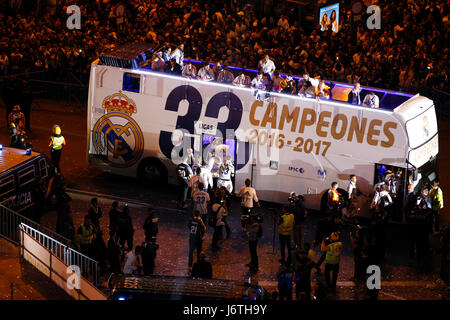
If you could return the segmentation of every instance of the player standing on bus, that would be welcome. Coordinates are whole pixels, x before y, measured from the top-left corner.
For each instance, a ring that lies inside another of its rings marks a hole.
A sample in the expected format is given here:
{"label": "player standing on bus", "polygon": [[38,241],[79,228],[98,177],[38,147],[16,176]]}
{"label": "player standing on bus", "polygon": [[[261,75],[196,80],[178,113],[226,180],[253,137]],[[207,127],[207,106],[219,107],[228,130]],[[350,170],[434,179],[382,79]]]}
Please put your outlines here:
{"label": "player standing on bus", "polygon": [[232,193],[233,189],[231,178],[234,174],[234,167],[232,162],[230,158],[228,158],[225,162],[220,165],[219,170],[219,177],[217,185],[218,188],[224,187],[229,191],[227,192]]}
{"label": "player standing on bus", "polygon": [[51,159],[57,173],[61,171],[59,165],[62,151],[66,144],[64,136],[61,135],[61,129],[59,125],[54,125],[53,128],[53,134],[50,138],[49,146],[51,149]]}

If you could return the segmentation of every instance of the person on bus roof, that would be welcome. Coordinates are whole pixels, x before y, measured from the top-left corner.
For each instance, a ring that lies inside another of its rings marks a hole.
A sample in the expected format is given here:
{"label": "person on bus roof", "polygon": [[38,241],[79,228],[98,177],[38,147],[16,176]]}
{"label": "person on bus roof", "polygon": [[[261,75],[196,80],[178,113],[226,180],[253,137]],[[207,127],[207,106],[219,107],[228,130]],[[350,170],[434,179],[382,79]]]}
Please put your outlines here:
{"label": "person on bus roof", "polygon": [[372,91],[369,91],[366,95],[363,102],[363,106],[374,108],[379,108],[379,100],[378,96],[373,93]]}

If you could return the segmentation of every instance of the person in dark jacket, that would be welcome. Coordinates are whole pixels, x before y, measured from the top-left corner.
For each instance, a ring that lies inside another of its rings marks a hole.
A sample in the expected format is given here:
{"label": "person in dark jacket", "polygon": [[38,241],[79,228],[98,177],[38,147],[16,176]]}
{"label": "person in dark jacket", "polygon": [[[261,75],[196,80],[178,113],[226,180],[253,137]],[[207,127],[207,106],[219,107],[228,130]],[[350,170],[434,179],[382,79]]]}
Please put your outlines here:
{"label": "person in dark jacket", "polygon": [[147,241],[142,244],[142,257],[143,269],[144,275],[152,275],[154,271],[156,254],[157,254],[157,250],[159,249],[159,245],[155,242],[157,237],[153,237]]}
{"label": "person in dark jacket", "polygon": [[119,242],[122,248],[124,248],[125,244],[126,241],[127,243],[127,250],[130,251],[133,249],[133,242],[134,230],[131,217],[129,214],[129,208],[127,204],[125,204],[121,213],[119,214],[118,219]]}
{"label": "person in dark jacket", "polygon": [[149,241],[154,238],[156,239],[158,232],[158,218],[155,217],[154,213],[154,209],[150,207],[149,209],[148,207],[148,215],[144,223],[143,228],[145,232],[145,241]]}
{"label": "person in dark jacket", "polygon": [[121,273],[120,263],[121,251],[119,246],[117,242],[116,235],[114,231],[110,231],[109,236],[110,234],[109,242],[108,240],[107,257],[108,257],[109,267],[110,273],[114,273],[118,274]]}
{"label": "person in dark jacket", "polygon": [[118,226],[118,218],[120,214],[119,205],[117,201],[115,201],[112,203],[112,207],[109,213],[109,228],[110,232],[113,232],[113,235],[117,241],[119,237]]}
{"label": "person in dark jacket", "polygon": [[200,259],[193,265],[192,273],[192,277],[195,278],[212,279],[212,266],[210,262],[206,260],[206,258],[204,253],[203,251],[200,255]]}
{"label": "person in dark jacket", "polygon": [[97,230],[100,230],[99,220],[102,216],[102,212],[101,208],[98,204],[98,199],[96,198],[92,198],[91,201],[91,206],[88,212],[88,214],[91,218],[92,223],[93,223]]}
{"label": "person in dark jacket", "polygon": [[103,234],[101,230],[98,229],[96,234],[93,240],[93,258],[98,262],[100,270],[101,275],[105,273],[106,271],[107,249],[106,245],[103,238]]}
{"label": "person in dark jacket", "polygon": [[173,75],[181,75],[182,69],[181,71],[181,66],[177,63],[175,58],[172,58],[171,60],[170,58],[169,65],[165,68],[165,72],[170,74]]}

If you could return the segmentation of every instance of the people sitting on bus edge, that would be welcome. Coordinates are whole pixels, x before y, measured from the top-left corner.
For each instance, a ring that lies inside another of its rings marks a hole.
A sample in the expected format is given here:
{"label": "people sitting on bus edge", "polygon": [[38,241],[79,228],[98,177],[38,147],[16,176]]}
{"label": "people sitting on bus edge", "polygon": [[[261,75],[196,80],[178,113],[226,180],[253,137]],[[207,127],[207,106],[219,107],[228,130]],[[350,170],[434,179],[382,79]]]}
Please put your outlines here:
{"label": "people sitting on bus edge", "polygon": [[234,86],[243,87],[250,87],[251,85],[251,80],[249,76],[245,75],[244,71],[241,71],[238,76],[234,79],[232,83]]}
{"label": "people sitting on bus edge", "polygon": [[329,99],[330,99],[330,87],[326,85],[324,80],[321,80],[319,83],[318,87],[316,88],[315,93],[316,98]]}
{"label": "people sitting on bus edge", "polygon": [[182,71],[181,70],[181,66],[177,63],[175,58],[172,58],[171,57],[169,67],[168,65],[164,71],[169,74],[174,75],[181,75]]}
{"label": "people sitting on bus edge", "polygon": [[224,66],[219,72],[217,78],[217,82],[222,83],[228,84],[232,84],[234,79],[234,76],[227,66]]}
{"label": "people sitting on bus edge", "polygon": [[183,68],[182,72],[182,76],[186,78],[193,79],[195,79],[197,75],[197,68],[192,63],[190,60],[188,60]]}
{"label": "people sitting on bus edge", "polygon": [[282,88],[281,87],[281,83],[283,79],[279,73],[278,70],[276,70],[271,80],[270,91],[276,92],[280,92]]}
{"label": "people sitting on bus edge", "polygon": [[272,77],[274,72],[276,68],[274,63],[271,59],[270,61],[269,55],[266,54],[263,59],[259,61],[258,66],[258,71],[265,75],[270,79]]}
{"label": "people sitting on bus edge", "polygon": [[151,67],[152,70],[158,72],[164,72],[165,66],[166,68],[166,64],[162,56],[162,52],[158,52],[154,54],[152,62]]}
{"label": "people sitting on bus edge", "polygon": [[281,84],[282,86],[282,93],[291,94],[296,94],[296,84],[294,79],[290,76],[289,75],[286,79],[286,84],[287,84],[284,88],[283,84],[283,80]]}
{"label": "people sitting on bus edge", "polygon": [[311,98],[315,96],[315,92],[317,87],[318,87],[320,80],[321,79],[315,78],[311,78],[309,74],[305,73],[299,83],[298,88],[298,95]]}
{"label": "people sitting on bus edge", "polygon": [[214,79],[217,80],[218,78],[219,73],[223,68],[221,63],[220,62],[216,62],[216,63],[211,69],[213,70],[214,74]]}
{"label": "people sitting on bus edge", "polygon": [[371,91],[369,91],[366,95],[363,101],[363,106],[374,108],[379,108],[379,99],[377,95],[376,95]]}
{"label": "people sitting on bus edge", "polygon": [[261,72],[259,72],[255,78],[251,81],[251,86],[254,90],[254,96],[259,100],[265,99],[265,93],[261,92],[264,91],[265,91],[267,87],[267,83],[265,78]]}
{"label": "people sitting on bus edge", "polygon": [[350,103],[356,105],[360,105],[362,104],[361,95],[360,83],[358,82],[356,82],[353,88],[348,95],[348,103]]}
{"label": "people sitting on bus edge", "polygon": [[165,47],[162,52],[162,57],[165,62],[169,62],[171,58],[172,49],[169,47]]}
{"label": "people sitting on bus edge", "polygon": [[213,71],[210,67],[209,63],[205,62],[202,68],[200,68],[197,74],[197,79],[199,79],[203,81],[213,81],[215,80]]}

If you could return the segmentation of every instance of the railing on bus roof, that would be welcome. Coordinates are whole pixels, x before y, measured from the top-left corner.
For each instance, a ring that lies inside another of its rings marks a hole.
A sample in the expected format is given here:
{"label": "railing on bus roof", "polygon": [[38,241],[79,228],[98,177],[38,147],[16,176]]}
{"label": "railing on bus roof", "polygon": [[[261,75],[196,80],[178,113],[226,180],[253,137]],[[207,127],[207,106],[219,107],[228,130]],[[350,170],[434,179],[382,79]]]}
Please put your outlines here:
{"label": "railing on bus roof", "polygon": [[83,276],[90,281],[92,281],[95,286],[98,286],[99,278],[99,267],[97,261],[73,249],[38,230],[24,223],[21,223],[19,228],[28,234],[62,261],[68,266],[71,266],[75,265],[79,267]]}

